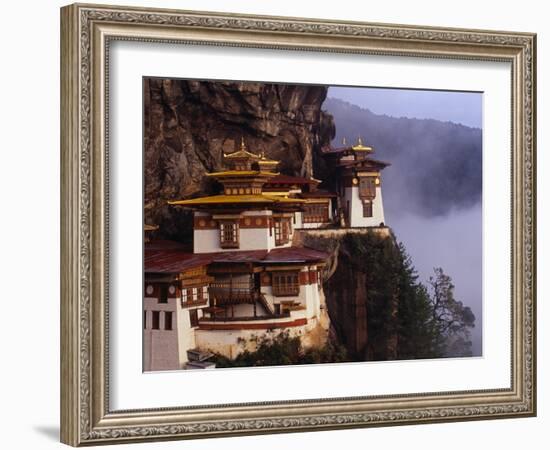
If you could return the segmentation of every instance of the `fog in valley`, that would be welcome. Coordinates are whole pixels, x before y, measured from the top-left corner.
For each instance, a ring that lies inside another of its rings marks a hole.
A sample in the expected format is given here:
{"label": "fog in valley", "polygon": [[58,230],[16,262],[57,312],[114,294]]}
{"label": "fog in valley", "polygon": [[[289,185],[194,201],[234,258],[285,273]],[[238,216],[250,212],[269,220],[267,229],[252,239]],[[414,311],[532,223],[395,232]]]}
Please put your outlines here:
{"label": "fog in valley", "polygon": [[[481,122],[481,94],[425,91],[414,91],[415,98],[423,98],[416,111],[410,103],[411,91],[402,91],[403,97],[400,104],[399,90],[364,88],[351,89],[331,87],[322,108],[333,115],[337,133],[332,145],[340,146],[344,136],[351,145],[360,135],[365,144],[375,147],[373,158],[392,163],[382,173],[383,198],[387,225],[393,229],[399,241],[405,245],[422,282],[426,284],[435,267],[441,267],[452,279],[455,286],[455,298],[471,308],[476,317],[475,327],[472,331],[473,356],[482,356],[482,133],[480,128],[469,126]],[[388,110],[384,111],[384,90],[388,96]],[[369,102],[375,103],[378,114],[373,113],[369,108]],[[434,118],[429,118],[430,102],[434,105]],[[444,104],[448,105],[448,117],[445,116]]]}

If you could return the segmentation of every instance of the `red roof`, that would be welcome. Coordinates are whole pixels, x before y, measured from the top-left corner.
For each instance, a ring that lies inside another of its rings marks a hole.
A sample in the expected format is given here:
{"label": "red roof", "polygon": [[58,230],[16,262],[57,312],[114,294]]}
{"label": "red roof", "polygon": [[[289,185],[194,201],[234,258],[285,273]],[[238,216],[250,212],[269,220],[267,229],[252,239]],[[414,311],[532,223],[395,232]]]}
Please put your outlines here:
{"label": "red roof", "polygon": [[269,251],[265,250],[235,251],[197,254],[184,250],[180,244],[174,243],[174,248],[168,248],[165,243],[161,249],[152,242],[146,245],[144,259],[144,269],[146,273],[176,273],[212,263],[254,263],[258,264],[267,263],[304,263],[320,261],[329,258],[327,253],[303,247],[293,247],[279,248]]}
{"label": "red roof", "polygon": [[144,271],[148,273],[178,273],[197,267],[208,264],[212,261],[206,255],[196,254],[179,249],[150,250],[146,248],[144,256]]}
{"label": "red roof", "polygon": [[352,146],[337,147],[328,146],[326,146],[322,148],[322,153],[327,154],[336,154],[341,153],[346,151],[350,151],[352,150]]}
{"label": "red roof", "polygon": [[368,164],[382,167],[386,167],[391,165],[391,163],[371,158],[366,158],[359,160],[342,161],[337,165],[340,167],[351,167],[355,166],[368,165]]}
{"label": "red roof", "polygon": [[270,251],[263,260],[262,262],[268,262],[272,263],[277,262],[311,262],[325,260],[329,257],[328,253],[305,247],[284,247],[282,248],[277,248]]}

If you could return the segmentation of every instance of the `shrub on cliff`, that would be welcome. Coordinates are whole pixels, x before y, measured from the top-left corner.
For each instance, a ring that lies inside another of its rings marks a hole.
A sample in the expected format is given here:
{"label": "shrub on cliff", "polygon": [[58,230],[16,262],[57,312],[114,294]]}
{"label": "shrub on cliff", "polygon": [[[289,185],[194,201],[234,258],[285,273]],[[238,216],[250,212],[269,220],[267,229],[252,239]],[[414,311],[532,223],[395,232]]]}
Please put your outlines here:
{"label": "shrub on cliff", "polygon": [[[289,332],[287,330],[277,333],[271,332],[260,337],[252,338],[256,347],[255,351],[245,350],[233,359],[228,358],[218,354],[211,360],[216,363],[216,367],[240,367],[308,364],[335,362],[341,362],[346,361],[346,353],[343,347],[329,342],[320,348],[313,348],[303,349],[299,336],[291,336]],[[247,346],[247,342],[242,342],[243,346]]]}

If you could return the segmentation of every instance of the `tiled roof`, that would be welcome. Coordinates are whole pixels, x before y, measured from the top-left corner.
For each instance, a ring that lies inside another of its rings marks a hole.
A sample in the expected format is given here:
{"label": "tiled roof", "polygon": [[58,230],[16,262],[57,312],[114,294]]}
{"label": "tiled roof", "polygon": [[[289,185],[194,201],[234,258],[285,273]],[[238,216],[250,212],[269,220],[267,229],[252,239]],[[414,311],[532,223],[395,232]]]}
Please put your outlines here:
{"label": "tiled roof", "polygon": [[263,260],[263,262],[312,262],[326,260],[330,256],[326,253],[305,247],[285,247],[281,248],[272,249]]}
{"label": "tiled roof", "polygon": [[144,257],[144,271],[147,273],[178,273],[207,264],[211,262],[210,258],[209,258],[204,255],[196,254],[179,249],[163,249],[151,250],[146,247]]}
{"label": "tiled roof", "polygon": [[159,246],[153,241],[145,246],[144,267],[145,273],[179,273],[186,270],[212,263],[253,263],[257,264],[274,263],[304,263],[322,261],[328,258],[327,253],[303,247],[295,247],[277,248],[270,251],[264,250],[236,251],[196,254],[184,249],[180,244],[174,243],[172,248],[166,242]]}

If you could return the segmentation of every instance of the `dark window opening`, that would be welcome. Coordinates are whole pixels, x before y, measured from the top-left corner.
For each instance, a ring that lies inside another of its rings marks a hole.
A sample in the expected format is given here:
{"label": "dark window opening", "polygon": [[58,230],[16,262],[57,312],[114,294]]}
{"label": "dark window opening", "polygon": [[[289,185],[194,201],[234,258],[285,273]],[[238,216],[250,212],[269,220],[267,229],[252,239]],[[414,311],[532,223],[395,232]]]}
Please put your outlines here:
{"label": "dark window opening", "polygon": [[363,217],[372,217],[373,215],[373,205],[371,201],[364,201],[363,204]]}
{"label": "dark window opening", "polygon": [[172,321],[173,313],[169,311],[165,311],[164,316],[165,321],[164,325],[164,329],[167,330],[171,330],[173,329],[173,325]]}
{"label": "dark window opening", "polygon": [[168,303],[168,285],[164,284],[160,285],[160,294],[159,298],[158,303]]}
{"label": "dark window opening", "polygon": [[152,311],[152,329],[157,330],[161,329],[160,328],[160,311]]}
{"label": "dark window opening", "polygon": [[197,327],[199,324],[198,318],[198,314],[197,310],[191,310],[189,311],[190,321],[191,327]]}

